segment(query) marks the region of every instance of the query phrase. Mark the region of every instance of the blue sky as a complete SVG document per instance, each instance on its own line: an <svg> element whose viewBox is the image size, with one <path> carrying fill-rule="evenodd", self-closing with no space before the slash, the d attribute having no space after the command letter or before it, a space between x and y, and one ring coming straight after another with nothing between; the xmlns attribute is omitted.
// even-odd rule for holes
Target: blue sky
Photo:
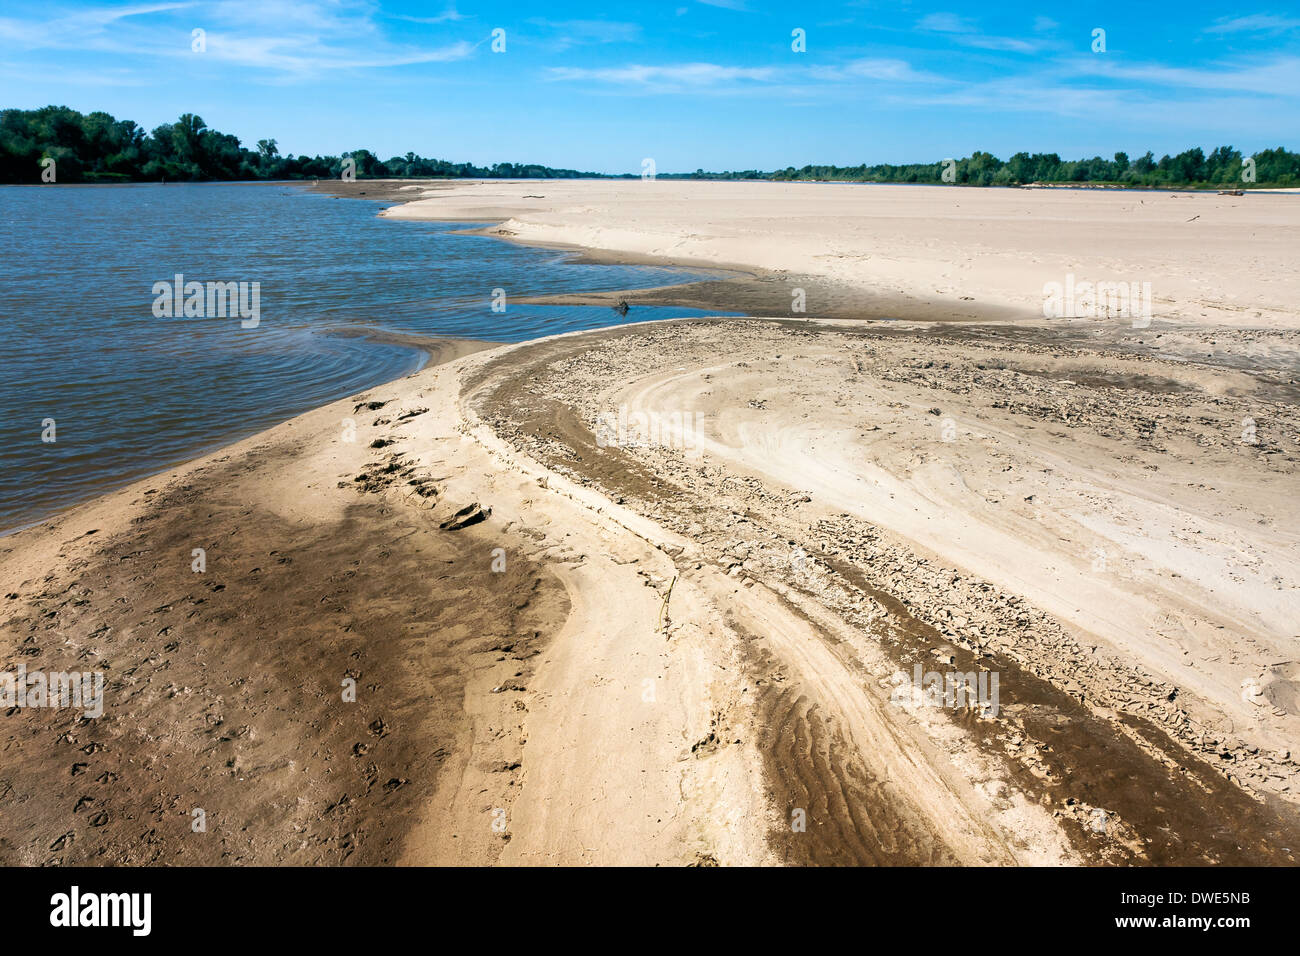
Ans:
<svg viewBox="0 0 1300 956"><path fill-rule="evenodd" d="M1057 152L1067 158L1230 144L1248 153L1269 146L1296 148L1300 119L1300 9L1201 2L1048 4L1018 7L944 2L673 0L664 3L550 2L514 4L401 0L236 0L168 3L5 3L0 8L0 106L31 108L54 103L135 120L150 129L187 111L250 144L274 136L283 152L334 154L364 146L384 158L406 152L476 163L516 161L612 172L639 172L645 156L664 172L936 160L985 148L1003 158L1018 150ZM792 50L794 29L806 31L806 53ZM206 51L192 52L194 29L204 30ZM505 30L505 52L491 49L495 29ZM1094 30L1105 30L1105 52L1094 52Z"/></svg>

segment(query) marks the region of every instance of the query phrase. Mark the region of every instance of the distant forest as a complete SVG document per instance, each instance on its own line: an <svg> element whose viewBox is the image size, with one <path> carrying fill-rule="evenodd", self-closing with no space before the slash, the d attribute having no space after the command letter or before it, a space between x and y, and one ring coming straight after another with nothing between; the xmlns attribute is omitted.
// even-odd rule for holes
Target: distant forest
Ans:
<svg viewBox="0 0 1300 956"><path fill-rule="evenodd" d="M40 183L43 158L54 159L57 182L206 181L313 179L339 178L348 156L354 161L357 178L589 178L602 174L527 164L501 163L488 167L423 158L412 153L382 161L366 148L340 156L281 155L275 139L259 140L255 149L244 148L237 137L210 129L198 115L184 113L176 123L160 125L150 133L131 120L118 120L104 112L83 113L64 107L50 106L35 110L6 109L0 112L0 183Z"/></svg>
<svg viewBox="0 0 1300 956"><path fill-rule="evenodd" d="M1124 152L1117 152L1110 161L1099 157L1068 162L1055 153L1041 154L1017 153L1004 162L988 152L975 152L971 157L956 160L951 182L982 186L1007 186L1033 183L1078 184L1106 184L1131 187L1245 188L1249 186L1300 187L1300 155L1282 148L1262 150L1247 158L1230 146L1220 146L1207 155L1198 147L1156 159L1150 151L1133 160ZM941 183L944 162L925 164L859 166L853 167L820 166L790 167L760 178L783 180L814 180L907 183ZM1243 170L1253 157L1253 176L1243 180Z"/></svg>
<svg viewBox="0 0 1300 956"><path fill-rule="evenodd" d="M281 155L275 139L260 139L253 150L243 147L237 137L208 128L201 118L190 113L148 132L130 120L118 120L103 111L84 114L66 107L50 106L35 110L0 110L0 183L41 183L44 159L54 159L58 183L91 182L323 179L339 177L349 157L359 178L598 178L605 174L518 163L500 163L485 167L426 158L411 153L382 160L365 148L340 156ZM983 186L1007 186L1037 183L1196 188L1300 187L1300 155L1282 148L1266 149L1246 158L1231 146L1220 146L1207 155L1198 147L1156 159L1150 151L1134 160L1121 151L1111 159L1062 160L1058 154L1018 153L1003 161L984 151L959 160L907 165L813 166L767 171L659 173L661 179L792 180L899 183L943 183ZM1242 175L1253 161L1253 179Z"/></svg>

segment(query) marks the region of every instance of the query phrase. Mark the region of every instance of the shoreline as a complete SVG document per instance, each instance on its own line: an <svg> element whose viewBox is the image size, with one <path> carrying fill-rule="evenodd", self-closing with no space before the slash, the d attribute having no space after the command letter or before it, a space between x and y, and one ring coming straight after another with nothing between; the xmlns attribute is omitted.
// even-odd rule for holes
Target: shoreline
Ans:
<svg viewBox="0 0 1300 956"><path fill-rule="evenodd" d="M248 431L240 431L224 437L214 438L177 458L161 462L138 474L104 479L104 487L89 492L83 497L27 517L19 518L20 523L12 527L0 529L0 541L21 531L37 527L69 511L159 475L165 474L211 456L320 407L297 412L288 418ZM370 338L377 342L407 347L421 354L422 359L418 367L379 384L384 384L419 372L430 365L448 361L477 350L495 347L498 343L478 340L413 335L382 330L353 329L349 330L323 330L318 333L351 337Z"/></svg>

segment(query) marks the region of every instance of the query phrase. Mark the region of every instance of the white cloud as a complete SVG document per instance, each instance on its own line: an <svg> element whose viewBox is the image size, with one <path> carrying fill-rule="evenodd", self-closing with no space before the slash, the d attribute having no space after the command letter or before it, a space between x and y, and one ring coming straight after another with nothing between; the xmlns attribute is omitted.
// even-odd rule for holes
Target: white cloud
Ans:
<svg viewBox="0 0 1300 956"><path fill-rule="evenodd" d="M280 38L219 34L209 33L207 40L207 56L216 60L244 66L309 76L326 70L349 69L371 69L453 61L467 58L473 53L474 44L462 41L436 48L401 48L375 52L313 43L287 42Z"/></svg>
<svg viewBox="0 0 1300 956"><path fill-rule="evenodd" d="M1264 63L1255 58L1246 61L1224 63L1215 67L1189 68L1150 64L1125 65L1099 57L1087 57L1068 62L1066 68L1076 73L1159 86L1254 93L1262 97L1300 97L1300 57L1278 56Z"/></svg>
<svg viewBox="0 0 1300 956"><path fill-rule="evenodd" d="M550 77L557 80L589 81L648 86L712 86L720 83L742 81L767 81L775 79L780 73L773 67L735 67L709 63L698 62L672 65L633 65L599 68L580 68L556 67L549 70Z"/></svg>
<svg viewBox="0 0 1300 956"><path fill-rule="evenodd" d="M172 59L197 56L279 75L276 79L305 79L338 69L376 69L459 60L471 56L476 46L470 42L453 40L433 47L390 42L377 20L378 8L368 0L335 0L329 4L300 0L224 0L220 2L161 3L97 8L51 17L42 9L29 18L0 18L0 38L26 50L71 50L109 53L121 58L126 67L145 74L147 68ZM192 29L205 30L207 51L196 55L190 47Z"/></svg>
<svg viewBox="0 0 1300 956"><path fill-rule="evenodd" d="M555 67L548 70L545 77L553 81L586 83L599 92L601 86L614 87L626 91L649 94L681 93L731 95L757 94L808 99L832 93L867 89L866 82L877 95L896 85L952 83L950 79L940 75L917 70L904 60L883 58L861 58L831 66L736 66L702 62L658 65L640 64L593 68L573 67Z"/></svg>
<svg viewBox="0 0 1300 956"><path fill-rule="evenodd" d="M1028 53L1033 53L1041 49L1037 43L1007 37L989 36L972 36L960 38L959 42L963 45L975 48L1009 52Z"/></svg>
<svg viewBox="0 0 1300 956"><path fill-rule="evenodd" d="M421 17L402 15L393 15L395 19L429 25L447 22L457 22L472 18L470 16L459 13L454 5L450 5L445 12L439 15L428 17Z"/></svg>
<svg viewBox="0 0 1300 956"><path fill-rule="evenodd" d="M640 40L642 28L639 24L629 22L598 20L576 20L554 21L536 17L528 22L549 31L551 45L561 50L580 45L610 43L632 43Z"/></svg>
<svg viewBox="0 0 1300 956"><path fill-rule="evenodd" d="M1206 28L1204 32L1212 33L1257 32L1280 33L1300 28L1300 19L1282 17L1265 14L1255 14L1241 17L1220 19L1215 25Z"/></svg>
<svg viewBox="0 0 1300 956"><path fill-rule="evenodd" d="M927 31L953 33L964 33L973 32L975 28L970 21L951 13L932 13L919 20L916 28Z"/></svg>
<svg viewBox="0 0 1300 956"><path fill-rule="evenodd" d="M932 13L919 20L916 25L917 29L922 31L945 34L958 44L973 48L1006 52L1029 53L1035 52L1040 48L1038 43L1018 38L982 34L971 20L949 13Z"/></svg>
<svg viewBox="0 0 1300 956"><path fill-rule="evenodd" d="M947 78L934 74L916 70L907 62L899 59L877 58L861 58L841 66L815 67L809 72L813 77L831 81L862 79L899 82L940 82Z"/></svg>

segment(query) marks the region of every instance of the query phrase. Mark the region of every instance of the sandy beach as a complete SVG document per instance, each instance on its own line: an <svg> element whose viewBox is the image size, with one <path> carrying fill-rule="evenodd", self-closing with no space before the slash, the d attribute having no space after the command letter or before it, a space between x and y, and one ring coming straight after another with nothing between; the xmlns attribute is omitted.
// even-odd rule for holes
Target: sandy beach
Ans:
<svg viewBox="0 0 1300 956"><path fill-rule="evenodd" d="M317 409L214 454L107 495L0 540L0 650L4 668L97 669L107 675L103 717L51 709L11 712L0 747L0 859L9 864L393 864L901 865L1294 864L1300 837L1300 565L1294 516L1300 441L1300 279L1293 266L1300 200L1287 196L745 183L538 181L329 185L335 194L408 200L385 217L479 222L503 240L576 249L593 258L712 267L717 281L581 298L585 303L674 304L743 313L744 317L636 324L509 345L447 344L424 371ZM1113 317L1044 319L1043 287L1071 275L1092 281L1152 283L1151 324ZM997 706L932 706L913 673L997 674Z"/></svg>

